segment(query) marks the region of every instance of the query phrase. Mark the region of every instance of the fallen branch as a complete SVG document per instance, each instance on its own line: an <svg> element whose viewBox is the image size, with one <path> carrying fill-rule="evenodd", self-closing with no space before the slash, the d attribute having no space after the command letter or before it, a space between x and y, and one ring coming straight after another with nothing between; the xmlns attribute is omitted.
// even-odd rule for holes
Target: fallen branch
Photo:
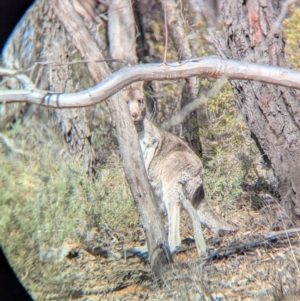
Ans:
<svg viewBox="0 0 300 301"><path fill-rule="evenodd" d="M216 250L211 254L203 260L206 262L219 259L226 258L233 254L240 254L258 247L270 248L271 247L280 247L286 245L286 242L282 239L287 239L295 236L299 236L300 228L291 229L275 232L266 235L262 238L257 240L242 244L228 247L222 247ZM288 244L300 244L300 240L292 241L289 240ZM280 239L280 241L277 240Z"/></svg>
<svg viewBox="0 0 300 301"><path fill-rule="evenodd" d="M259 239L245 243L236 245L232 245L229 247L225 247L223 246L211 253L208 257L204 258L204 263L215 260L226 258L233 254L238 254L246 252L254 249L259 247L268 248L272 247L276 248L281 247L286 245L285 239L291 238L299 235L300 231L300 228L294 228L296 229L291 229L273 232L264 236ZM143 261L147 261L148 251L146 246L138 247L134 247L124 250L120 253L113 253L107 250L102 249L100 246L96 246L93 250L84 248L90 253L95 256L101 256L106 258L114 256L118 260L122 258L129 258L135 255L140 257ZM196 248L196 245L192 245L186 247L182 246L175 252L176 254L188 251ZM188 237L181 242L183 243L187 242L189 244L195 242L195 239ZM300 239L298 240L288 242L289 244L296 245L300 244ZM240 239L242 240L248 239L252 237L247 236L248 237L244 236ZM221 241L218 241L219 244Z"/></svg>

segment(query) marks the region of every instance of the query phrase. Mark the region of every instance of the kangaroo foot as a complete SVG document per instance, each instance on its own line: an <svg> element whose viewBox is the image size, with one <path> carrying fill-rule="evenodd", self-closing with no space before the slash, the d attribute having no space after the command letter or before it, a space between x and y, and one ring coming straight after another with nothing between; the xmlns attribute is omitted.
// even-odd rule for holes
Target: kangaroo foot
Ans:
<svg viewBox="0 0 300 301"><path fill-rule="evenodd" d="M213 210L206 200L202 202L198 206L197 210L201 223L203 224L211 230L214 234L222 237L223 236L229 233L236 232L238 229L219 217Z"/></svg>

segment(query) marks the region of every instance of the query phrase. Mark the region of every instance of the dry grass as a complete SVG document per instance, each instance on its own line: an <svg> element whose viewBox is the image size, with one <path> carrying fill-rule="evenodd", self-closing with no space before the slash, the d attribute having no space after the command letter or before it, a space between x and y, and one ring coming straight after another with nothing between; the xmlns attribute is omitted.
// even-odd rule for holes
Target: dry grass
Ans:
<svg viewBox="0 0 300 301"><path fill-rule="evenodd" d="M78 163L66 158L61 143L61 137L57 136L53 130L41 130L42 124L37 124L35 130L20 126L16 122L12 129L3 133L6 140L17 149L22 149L24 154L15 153L4 144L0 144L0 213L0 241L13 266L31 292L39 299L48 291L65 291L60 298L65 297L67 287L71 287L77 277L72 273L62 276L60 270L62 266L60 262L68 253L68 244L79 245L85 240L89 232L104 224L112 230L121 230L131 228L137 225L138 219L133 200L124 175L119 158L113 154L106 166L100 166L95 179L89 178L82 170ZM57 263L57 265L44 265L44 260Z"/></svg>

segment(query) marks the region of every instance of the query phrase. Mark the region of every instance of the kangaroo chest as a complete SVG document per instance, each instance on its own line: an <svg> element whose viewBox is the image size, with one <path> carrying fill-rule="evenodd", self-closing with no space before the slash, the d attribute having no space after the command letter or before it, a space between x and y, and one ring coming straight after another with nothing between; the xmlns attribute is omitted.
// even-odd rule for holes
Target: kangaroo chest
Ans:
<svg viewBox="0 0 300 301"><path fill-rule="evenodd" d="M144 162L147 172L148 174L149 172L150 165L154 157L156 152L159 144L159 136L156 132L154 126L155 125L150 124L149 121L145 120L144 122L144 126L143 130L139 132L138 136L139 138L139 142L143 157Z"/></svg>
<svg viewBox="0 0 300 301"><path fill-rule="evenodd" d="M154 157L155 153L158 143L158 141L152 137L150 137L144 133L139 137L139 142L143 157L144 163L148 174L149 171L150 165Z"/></svg>
<svg viewBox="0 0 300 301"><path fill-rule="evenodd" d="M161 194L162 190L160 176L156 174L155 170L151 164L153 161L155 157L155 155L159 146L159 137L157 137L154 133L153 135L153 131L148 132L150 131L142 130L144 131L139 132L139 142L142 153L144 163L149 181L154 193L156 197L161 198Z"/></svg>

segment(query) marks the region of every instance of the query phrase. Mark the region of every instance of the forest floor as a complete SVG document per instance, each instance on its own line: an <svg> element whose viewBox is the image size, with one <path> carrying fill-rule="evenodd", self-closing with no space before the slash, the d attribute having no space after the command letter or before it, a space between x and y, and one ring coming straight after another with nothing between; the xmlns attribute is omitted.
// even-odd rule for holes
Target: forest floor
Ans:
<svg viewBox="0 0 300 301"><path fill-rule="evenodd" d="M253 210L246 202L238 207L238 211L224 218L239 226L239 230L236 234L221 238L213 238L206 229L205 236L211 254L216 250L223 248L219 253L219 259L215 258L209 261L204 260L209 254L198 255L193 242L189 245L183 244L181 251L174 255L174 262L160 281L152 277L148 263L144 262L140 257L127 254L128 258L121 257L122 249L126 249L144 242L143 232L138 227L130 233L113 233L106 228L96 230L89 235L89 241L85 244L65 245L68 254L60 264L63 275L76 274L76 280L69 293L69 298L83 301L94 300L212 300L216 301L227 300L300 300L300 259L299 234L289 238L282 236L285 238L269 241L265 240L267 214ZM187 215L183 214L183 235L190 236L192 234ZM60 300L56 294L47 294L46 300ZM245 244L259 240L260 242L251 247L245 248ZM104 243L97 245L97 241L107 241L107 247L103 247ZM230 252L228 247L241 246ZM94 250L88 253L87 249Z"/></svg>
<svg viewBox="0 0 300 301"><path fill-rule="evenodd" d="M9 138L14 140L19 148L23 140L32 147L31 153L23 157L7 151L5 147L0 148L0 211L5 214L0 214L0 242L18 276L35 300L76 300L80 301L105 300L260 300L300 300L300 232L267 240L266 235L270 233L273 223L271 208L279 203L268 192L260 177L263 172L260 167L249 173L257 165L243 157L242 161L229 162L228 156L221 155L206 164L205 182L213 208L224 219L239 228L238 232L224 237L212 237L208 229L203 229L209 252L199 256L193 242L182 244L182 248L173 256L174 262L160 279L155 279L146 260L124 251L131 248L145 245L144 232L138 224L138 216L122 170L121 161L115 156L99 170L99 175L96 181L86 176L76 164L72 164L61 155L62 146L55 141L60 141L51 136L21 129L10 133ZM183 210L181 221L181 238L193 237L192 222ZM43 139L43 148L36 138ZM252 176L246 181L247 174Z"/></svg>

